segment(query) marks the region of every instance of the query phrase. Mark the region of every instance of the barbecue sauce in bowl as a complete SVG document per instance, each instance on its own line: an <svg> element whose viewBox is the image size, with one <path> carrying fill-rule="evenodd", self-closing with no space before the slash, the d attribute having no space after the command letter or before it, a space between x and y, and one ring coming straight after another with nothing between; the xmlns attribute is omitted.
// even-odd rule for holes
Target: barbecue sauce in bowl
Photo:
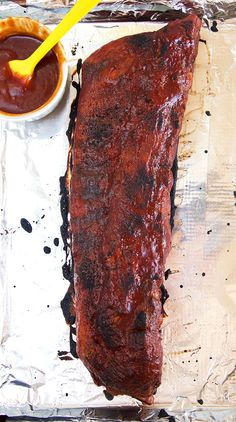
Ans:
<svg viewBox="0 0 236 422"><path fill-rule="evenodd" d="M32 36L17 34L8 37L0 41L0 110L6 113L13 114L21 114L30 112L39 108L45 104L53 95L59 82L59 66L56 53L52 50L42 59L35 69L32 79L26 84L19 78L13 76L7 63L11 60L18 59L23 60L30 56L38 47L43 42Z"/></svg>
<svg viewBox="0 0 236 422"><path fill-rule="evenodd" d="M25 84L23 79L17 78L12 74L8 64L10 60L19 59L24 59L30 56L49 35L50 31L47 27L37 21L29 18L17 17L12 17L0 20L0 119L7 121L32 121L41 119L51 113L57 106L61 100L65 92L68 75L68 66L64 49L61 43L57 43L51 51L39 62L34 71L32 78Z"/></svg>

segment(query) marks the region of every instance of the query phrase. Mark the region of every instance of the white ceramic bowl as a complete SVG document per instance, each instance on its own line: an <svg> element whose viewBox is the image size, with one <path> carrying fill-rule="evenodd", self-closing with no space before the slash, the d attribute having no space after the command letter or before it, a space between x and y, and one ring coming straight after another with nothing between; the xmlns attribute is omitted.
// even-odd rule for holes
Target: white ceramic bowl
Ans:
<svg viewBox="0 0 236 422"><path fill-rule="evenodd" d="M53 50L57 57L59 68L59 78L57 86L53 94L45 104L35 110L26 113L18 114L12 114L4 112L0 110L0 119L10 121L31 121L40 119L53 111L61 100L65 91L68 75L68 66L66 61L64 49L61 43L58 43ZM36 21L29 18L13 17L15 18L8 18L0 21L0 41L8 36L20 34L25 35L34 36L39 39L44 40L50 34L50 30L45 26Z"/></svg>

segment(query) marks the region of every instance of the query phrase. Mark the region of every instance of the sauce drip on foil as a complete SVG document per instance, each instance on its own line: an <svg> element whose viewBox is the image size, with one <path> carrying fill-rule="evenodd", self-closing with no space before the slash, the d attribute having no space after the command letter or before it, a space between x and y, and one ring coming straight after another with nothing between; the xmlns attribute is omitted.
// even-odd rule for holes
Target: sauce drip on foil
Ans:
<svg viewBox="0 0 236 422"><path fill-rule="evenodd" d="M53 94L57 86L59 75L59 67L56 55L53 51L50 51L40 62L36 67L32 78L28 84L24 84L22 80L13 76L7 63L11 60L18 59L25 59L31 55L38 47L41 43L41 41L33 37L24 35L15 35L7 37L6 39L0 41L0 110L7 113L14 114L20 114L29 112L37 109L47 102Z"/></svg>

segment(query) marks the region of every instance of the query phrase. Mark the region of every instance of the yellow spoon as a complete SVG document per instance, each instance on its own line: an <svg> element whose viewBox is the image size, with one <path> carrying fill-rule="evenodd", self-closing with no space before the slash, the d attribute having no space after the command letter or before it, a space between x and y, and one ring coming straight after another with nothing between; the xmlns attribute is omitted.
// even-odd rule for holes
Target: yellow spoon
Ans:
<svg viewBox="0 0 236 422"><path fill-rule="evenodd" d="M31 56L24 60L13 60L8 63L11 71L14 76L20 78L24 83L28 83L32 77L35 68L38 63L58 42L76 23L80 20L94 7L99 3L99 0L79 0L72 8L63 19L60 23L50 34L46 39L34 52Z"/></svg>

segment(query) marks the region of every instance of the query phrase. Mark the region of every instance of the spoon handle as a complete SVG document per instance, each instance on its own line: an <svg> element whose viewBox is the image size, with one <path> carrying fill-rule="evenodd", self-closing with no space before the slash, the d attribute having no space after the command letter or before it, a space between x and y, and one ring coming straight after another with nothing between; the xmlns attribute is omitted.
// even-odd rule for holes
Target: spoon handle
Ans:
<svg viewBox="0 0 236 422"><path fill-rule="evenodd" d="M98 4L100 0L78 0L76 3L66 15L63 19L58 25L50 34L46 39L29 58L32 64L32 61L35 67L40 60L49 52L68 31L80 20L93 8Z"/></svg>

